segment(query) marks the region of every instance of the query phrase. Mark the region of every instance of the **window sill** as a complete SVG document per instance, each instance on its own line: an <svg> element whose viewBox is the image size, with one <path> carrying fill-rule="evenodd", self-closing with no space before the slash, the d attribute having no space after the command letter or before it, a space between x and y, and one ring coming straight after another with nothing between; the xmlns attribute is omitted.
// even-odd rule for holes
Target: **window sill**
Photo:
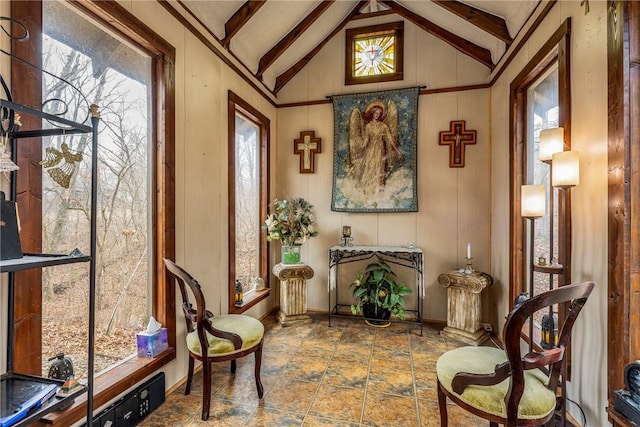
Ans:
<svg viewBox="0 0 640 427"><path fill-rule="evenodd" d="M97 409L106 404L121 394L125 392L175 358L176 354L174 348L169 348L166 352L155 358L148 358L134 357L95 378L93 394L93 409L95 415ZM69 426L87 417L86 393L76 398L74 404L65 410L51 413L39 421L37 425Z"/></svg>
<svg viewBox="0 0 640 427"><path fill-rule="evenodd" d="M269 296L271 289L266 287L264 290L255 291L245 298L242 306L238 307L234 305L230 306L229 311L230 314L239 314L243 313L261 301L265 299Z"/></svg>

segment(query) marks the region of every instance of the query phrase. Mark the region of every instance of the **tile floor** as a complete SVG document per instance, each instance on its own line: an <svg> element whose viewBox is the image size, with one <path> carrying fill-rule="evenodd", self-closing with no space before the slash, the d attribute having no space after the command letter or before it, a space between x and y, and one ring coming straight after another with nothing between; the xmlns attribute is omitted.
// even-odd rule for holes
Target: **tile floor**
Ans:
<svg viewBox="0 0 640 427"><path fill-rule="evenodd" d="M144 420L141 426L170 426L174 427L200 425L227 426L329 426L333 427L378 426L440 426L437 401L435 365L440 353L464 344L443 338L435 327L425 326L423 336L415 324L392 323L388 328L374 328L365 324L362 319L333 319L329 328L327 315L313 315L313 323L283 327L271 316L264 321L266 329L262 368L262 380L265 392L262 400L258 400L253 374L254 354L239 360L235 376L229 374L229 363L214 364L210 419L201 421L202 393L201 374L196 373L190 396L184 396L184 384L167 396L165 403ZM485 426L489 423L470 415L453 405L449 407L449 426Z"/></svg>

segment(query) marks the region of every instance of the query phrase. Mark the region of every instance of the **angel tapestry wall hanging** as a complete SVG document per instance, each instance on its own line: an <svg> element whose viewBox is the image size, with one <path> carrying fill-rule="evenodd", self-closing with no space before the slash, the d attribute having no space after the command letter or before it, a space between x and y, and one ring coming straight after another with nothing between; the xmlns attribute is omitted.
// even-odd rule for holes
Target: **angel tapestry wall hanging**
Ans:
<svg viewBox="0 0 640 427"><path fill-rule="evenodd" d="M332 97L334 112L334 162L332 204L332 210L348 212L414 212L418 210L417 195L417 152L416 145L417 123L417 104L419 88L415 88L349 95L337 95Z"/></svg>

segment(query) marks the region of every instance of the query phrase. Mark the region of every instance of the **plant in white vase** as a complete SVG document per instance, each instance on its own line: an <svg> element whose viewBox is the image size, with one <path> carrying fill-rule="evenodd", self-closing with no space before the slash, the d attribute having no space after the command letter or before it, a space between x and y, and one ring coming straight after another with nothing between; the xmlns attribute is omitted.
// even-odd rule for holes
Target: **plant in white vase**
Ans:
<svg viewBox="0 0 640 427"><path fill-rule="evenodd" d="M267 231L267 241L280 240L282 244L282 263L300 263L300 246L310 238L317 236L318 233L314 226L315 222L315 218L312 211L312 205L302 198L294 198L290 199L274 200L271 206L271 213L268 215L262 228Z"/></svg>

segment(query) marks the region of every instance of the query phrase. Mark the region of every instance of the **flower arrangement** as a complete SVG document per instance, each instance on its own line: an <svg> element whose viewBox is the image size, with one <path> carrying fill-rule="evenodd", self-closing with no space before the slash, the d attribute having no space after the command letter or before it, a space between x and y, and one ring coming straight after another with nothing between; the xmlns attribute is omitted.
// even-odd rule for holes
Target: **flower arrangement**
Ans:
<svg viewBox="0 0 640 427"><path fill-rule="evenodd" d="M294 198L290 199L276 200L272 203L272 211L268 216L262 228L267 231L267 241L281 240L283 245L288 246L297 246L301 245L311 237L315 237L318 233L314 228L315 218L311 210L312 205L302 198Z"/></svg>

